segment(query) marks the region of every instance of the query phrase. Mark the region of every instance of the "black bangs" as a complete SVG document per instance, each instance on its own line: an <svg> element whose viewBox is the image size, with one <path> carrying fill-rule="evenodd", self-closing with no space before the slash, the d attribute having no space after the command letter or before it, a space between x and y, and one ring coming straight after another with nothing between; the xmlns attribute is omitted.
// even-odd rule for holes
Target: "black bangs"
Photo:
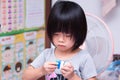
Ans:
<svg viewBox="0 0 120 80"><path fill-rule="evenodd" d="M75 28L76 31L75 26L76 25L81 22L78 22L80 18L79 17L80 14L77 13L80 12L79 7L80 6L73 6L73 4L67 3L65 4L58 5L60 4L56 5L58 6L53 7L53 9L51 11L48 21L48 28L49 32L47 32L53 35L55 32L72 33L71 34L72 36ZM75 11L78 10L77 12ZM55 9L56 8L58 9Z"/></svg>
<svg viewBox="0 0 120 80"><path fill-rule="evenodd" d="M54 33L58 32L67 33L67 34L70 33L72 37L72 33L74 28L72 24L74 24L74 20L72 16L74 14L67 14L69 13L63 10L58 10L60 11L57 10L55 11L53 11L55 12L50 14L53 14L48 17L50 17L48 21L47 32L48 32L48 36L51 38Z"/></svg>
<svg viewBox="0 0 120 80"><path fill-rule="evenodd" d="M54 32L60 32L68 34L72 32L72 27L70 21L66 20L58 20L56 24L58 24L54 27L55 29L53 30L56 30L52 32L56 33Z"/></svg>

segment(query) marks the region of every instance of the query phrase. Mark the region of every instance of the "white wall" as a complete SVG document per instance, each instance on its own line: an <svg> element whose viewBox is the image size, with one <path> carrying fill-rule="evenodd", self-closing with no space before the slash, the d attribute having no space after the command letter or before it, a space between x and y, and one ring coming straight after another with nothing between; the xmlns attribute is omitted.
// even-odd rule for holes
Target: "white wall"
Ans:
<svg viewBox="0 0 120 80"><path fill-rule="evenodd" d="M101 1L103 0L69 0L71 1L78 2L76 3L80 4L85 11L86 12L88 12L96 15L102 19L103 21L104 19L104 21L108 26L112 33L113 38L114 42L114 53L116 54L120 54L120 35L119 37L120 33L120 0L117 0L117 4L115 8L112 9L112 11L109 11L111 12L104 17L102 17L102 2ZM53 3L58 0L51 0L53 1Z"/></svg>

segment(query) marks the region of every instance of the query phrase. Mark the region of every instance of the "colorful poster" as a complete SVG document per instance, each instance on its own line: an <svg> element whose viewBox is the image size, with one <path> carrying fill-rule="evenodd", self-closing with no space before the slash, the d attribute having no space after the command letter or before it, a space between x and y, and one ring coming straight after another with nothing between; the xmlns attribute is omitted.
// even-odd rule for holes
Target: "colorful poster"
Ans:
<svg viewBox="0 0 120 80"><path fill-rule="evenodd" d="M1 61L2 59L1 64L2 69L1 76L2 74L1 80L15 80L13 79L14 77L13 73L14 71L14 59L15 61L14 54L14 36L9 36L5 37L1 37L0 39L1 49Z"/></svg>
<svg viewBox="0 0 120 80"><path fill-rule="evenodd" d="M16 35L15 36L15 57L14 68L15 66L14 74L15 80L22 80L22 76L23 70L25 66L23 65L25 64L24 61L25 63L24 58L25 60L24 55L25 57L24 52L24 44L25 46L24 42L25 40L24 39L24 35L22 34L18 34Z"/></svg>
<svg viewBox="0 0 120 80"><path fill-rule="evenodd" d="M26 59L25 57L26 63L25 62L26 66L27 67L35 58L37 53L36 40L36 31L32 32L28 32L24 33L25 41L26 41L25 43L25 47Z"/></svg>
<svg viewBox="0 0 120 80"><path fill-rule="evenodd" d="M1 28L2 26L1 31L1 32L5 32L3 33L8 32L10 32L14 30L19 30L24 28L24 0L0 0L1 6L0 5L1 13L1 19L0 17L1 21L0 19L1 23Z"/></svg>

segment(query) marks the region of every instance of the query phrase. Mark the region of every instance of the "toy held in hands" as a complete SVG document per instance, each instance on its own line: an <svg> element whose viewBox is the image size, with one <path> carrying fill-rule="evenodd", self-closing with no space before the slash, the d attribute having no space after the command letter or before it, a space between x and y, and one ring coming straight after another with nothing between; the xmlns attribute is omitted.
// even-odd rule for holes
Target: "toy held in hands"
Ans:
<svg viewBox="0 0 120 80"><path fill-rule="evenodd" d="M61 69L61 66L62 68L65 62L60 60L55 61L57 62L57 68L60 69Z"/></svg>
<svg viewBox="0 0 120 80"><path fill-rule="evenodd" d="M56 60L57 64L57 68L60 69L65 65L69 65L69 62L58 60Z"/></svg>

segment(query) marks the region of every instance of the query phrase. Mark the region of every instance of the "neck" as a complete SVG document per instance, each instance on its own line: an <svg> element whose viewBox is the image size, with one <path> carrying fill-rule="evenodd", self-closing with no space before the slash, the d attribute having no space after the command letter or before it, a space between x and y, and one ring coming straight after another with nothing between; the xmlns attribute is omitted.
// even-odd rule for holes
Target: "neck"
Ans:
<svg viewBox="0 0 120 80"><path fill-rule="evenodd" d="M79 48L73 51L69 50L63 51L61 51L57 49L55 49L55 56L60 59L63 60L70 58L76 54L81 50Z"/></svg>

